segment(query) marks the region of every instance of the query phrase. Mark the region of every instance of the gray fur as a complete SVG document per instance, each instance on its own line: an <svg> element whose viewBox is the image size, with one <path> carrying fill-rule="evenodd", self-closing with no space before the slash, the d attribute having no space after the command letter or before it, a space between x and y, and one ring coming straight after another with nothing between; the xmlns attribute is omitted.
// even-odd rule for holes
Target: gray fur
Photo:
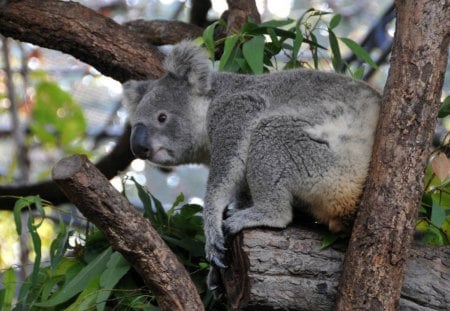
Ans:
<svg viewBox="0 0 450 311"><path fill-rule="evenodd" d="M210 166L204 214L207 256L217 268L225 266L225 236L234 234L243 229L261 226L283 228L292 221L293 205L304 209L336 232L342 229L342 219L353 213L366 179L376 125L379 113L380 95L366 84L341 75L301 69L255 76L211 72L206 54L189 42L175 46L165 63L168 74L158 80L143 82L127 82L124 94L132 126L143 125L147 132L135 133L131 147L142 150L138 156L160 165L177 165L187 163L204 163ZM248 189L250 199L243 201L239 199L242 189ZM158 117L162 112L168 116L165 122L158 122ZM228 217L224 218L227 206L235 206L226 213ZM216 283L217 274L209 279ZM138 148L142 140L146 148Z"/></svg>

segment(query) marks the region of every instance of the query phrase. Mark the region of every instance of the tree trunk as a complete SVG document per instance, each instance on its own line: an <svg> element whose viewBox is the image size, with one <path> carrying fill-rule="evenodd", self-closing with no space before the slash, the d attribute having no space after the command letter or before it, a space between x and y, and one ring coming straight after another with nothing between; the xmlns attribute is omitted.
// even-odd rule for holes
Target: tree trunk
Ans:
<svg viewBox="0 0 450 311"><path fill-rule="evenodd" d="M52 172L52 177L58 185L89 221L95 224L104 234L113 248L123 254L140 275L155 296L161 310L170 311L205 310L196 288L186 270L163 241L155 230L145 218L137 212L135 208L129 204L125 197L118 192L91 162L84 156L77 155L62 159L56 164Z"/></svg>
<svg viewBox="0 0 450 311"><path fill-rule="evenodd" d="M397 16L390 71L384 93L372 159L371 171L362 200L346 256L337 303L337 310L397 310L403 278L403 271L416 222L417 210L423 191L423 179L440 101L440 97L448 55L450 32L450 3L444 0L397 0L396 5Z"/></svg>
<svg viewBox="0 0 450 311"><path fill-rule="evenodd" d="M267 229L247 230L236 237L232 247L232 266L226 272L224 276L227 295L233 310L292 310L301 311L334 310L333 306L335 302L338 284L341 273L345 251L345 246L342 242L331 248L320 250L320 243L325 231L297 226L292 226L285 230L271 230ZM405 283L402 289L399 310L417 311L434 310L448 310L450 303L450 247L437 248L414 244L406 262L405 277ZM363 310L373 310L369 308Z"/></svg>

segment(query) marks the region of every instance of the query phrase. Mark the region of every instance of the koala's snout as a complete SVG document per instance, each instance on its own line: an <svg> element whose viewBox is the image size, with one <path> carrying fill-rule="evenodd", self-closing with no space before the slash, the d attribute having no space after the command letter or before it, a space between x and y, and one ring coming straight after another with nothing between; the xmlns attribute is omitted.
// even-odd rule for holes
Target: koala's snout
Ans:
<svg viewBox="0 0 450 311"><path fill-rule="evenodd" d="M146 126L138 122L132 129L130 141L132 153L138 158L143 159L147 159L151 151L148 141L148 130Z"/></svg>

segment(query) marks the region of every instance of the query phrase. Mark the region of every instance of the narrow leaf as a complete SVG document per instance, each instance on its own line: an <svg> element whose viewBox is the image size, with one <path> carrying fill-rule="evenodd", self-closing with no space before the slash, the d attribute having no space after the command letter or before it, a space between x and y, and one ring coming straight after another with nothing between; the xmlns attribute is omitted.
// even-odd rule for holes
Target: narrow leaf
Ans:
<svg viewBox="0 0 450 311"><path fill-rule="evenodd" d="M223 23L222 19L209 25L204 31L202 35L204 44L208 53L210 57L210 58L214 60L215 50L214 33L216 26Z"/></svg>
<svg viewBox="0 0 450 311"><path fill-rule="evenodd" d="M16 284L16 280L15 273L13 269L14 268L10 268L3 272L2 279L3 286L4 290L3 295L3 301L2 305L3 307L2 311L10 311L12 307L14 296Z"/></svg>
<svg viewBox="0 0 450 311"><path fill-rule="evenodd" d="M329 40L330 46L332 53L332 61L333 67L336 72L340 72L342 69L342 60L338 41L336 36L332 30L332 28L328 28L329 36Z"/></svg>
<svg viewBox="0 0 450 311"><path fill-rule="evenodd" d="M119 252L114 252L111 256L107 264L107 267L103 273L101 274L99 283L102 290L97 294L96 302L97 304L97 310L104 310L105 308L106 302L110 295L112 290L123 276L130 270L131 266Z"/></svg>
<svg viewBox="0 0 450 311"><path fill-rule="evenodd" d="M264 52L265 38L262 36L255 36L250 40L244 43L242 51L245 59L250 67L253 73L258 74L263 73L263 69L264 63L263 64Z"/></svg>
<svg viewBox="0 0 450 311"><path fill-rule="evenodd" d="M99 280L100 276L96 275L87 284L83 290L77 298L74 303L72 303L69 307L65 308L65 311L76 311L93 310L99 293ZM104 310L100 309L97 305L97 310Z"/></svg>
<svg viewBox="0 0 450 311"><path fill-rule="evenodd" d="M224 46L224 51L220 59L219 68L220 72L221 70L222 72L228 62L234 48L239 38L239 35L233 35L228 37L225 41Z"/></svg>
<svg viewBox="0 0 450 311"><path fill-rule="evenodd" d="M434 201L433 202L433 203L431 215L431 221L436 227L440 228L444 222L446 217L446 215L445 211L438 202Z"/></svg>
<svg viewBox="0 0 450 311"><path fill-rule="evenodd" d="M341 15L337 14L333 16L329 24L329 28L332 29L336 28L339 24L341 20Z"/></svg>
<svg viewBox="0 0 450 311"><path fill-rule="evenodd" d="M266 22L259 24L260 27L266 27L273 28L282 27L293 23L295 21L292 19L287 19L285 20L270 20Z"/></svg>
<svg viewBox="0 0 450 311"><path fill-rule="evenodd" d="M360 46L359 44L352 40L348 38L341 38L343 37L339 38L353 53L372 67L376 69L378 66L372 59L369 53Z"/></svg>
<svg viewBox="0 0 450 311"><path fill-rule="evenodd" d="M292 59L297 59L300 49L301 46L303 42L303 35L300 29L297 27L295 30L295 38L293 42L292 55Z"/></svg>
<svg viewBox="0 0 450 311"><path fill-rule="evenodd" d="M37 303L36 306L43 307L52 307L67 301L82 291L89 283L93 278L103 272L109 259L113 250L109 247L104 251L96 258L86 266L72 279L54 296L45 302Z"/></svg>
<svg viewBox="0 0 450 311"><path fill-rule="evenodd" d="M439 118L443 118L449 115L450 115L450 96L447 96L441 104L438 115Z"/></svg>
<svg viewBox="0 0 450 311"><path fill-rule="evenodd" d="M69 237L69 232L68 232L66 224L60 218L59 228L57 236L52 242L50 248L50 258L51 266L53 270L57 267L64 255L68 245L67 241Z"/></svg>
<svg viewBox="0 0 450 311"><path fill-rule="evenodd" d="M360 66L359 68L352 73L352 77L355 79L362 79L364 75L365 71L365 70L364 66Z"/></svg>
<svg viewBox="0 0 450 311"><path fill-rule="evenodd" d="M318 64L319 62L318 57L317 40L316 36L312 33L311 34L310 33L311 37L312 44L310 44L310 47L312 54L314 64L314 68L317 69L318 69Z"/></svg>
<svg viewBox="0 0 450 311"><path fill-rule="evenodd" d="M328 233L321 239L320 249L323 250L331 246L332 245L338 240L339 236L340 235L329 233Z"/></svg>

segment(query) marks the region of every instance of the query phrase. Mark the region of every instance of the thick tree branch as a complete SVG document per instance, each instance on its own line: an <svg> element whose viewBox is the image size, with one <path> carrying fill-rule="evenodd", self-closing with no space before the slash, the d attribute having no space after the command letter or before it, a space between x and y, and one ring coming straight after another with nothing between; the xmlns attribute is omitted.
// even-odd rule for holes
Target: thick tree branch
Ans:
<svg viewBox="0 0 450 311"><path fill-rule="evenodd" d="M396 1L397 21L388 80L385 88L379 122L374 146L371 170L355 224L347 253L337 301L337 310L363 309L368 310L397 310L403 278L403 271L416 222L417 210L423 191L423 178L436 121L448 55L450 35L450 3L446 1L425 0L415 1L402 1Z"/></svg>
<svg viewBox="0 0 450 311"><path fill-rule="evenodd" d="M184 39L193 39L201 35L203 31L202 28L195 25L189 24L179 21L155 20L148 21L146 20L136 20L123 24L128 30L132 31L141 38L141 40L149 44L154 45L174 44Z"/></svg>
<svg viewBox="0 0 450 311"><path fill-rule="evenodd" d="M125 197L121 195L86 157L77 155L63 159L56 164L52 172L53 178L58 185L83 214L87 218L97 226L105 235L113 248L122 253L127 260L131 263L156 297L160 309L168 311L203 310L203 306L196 288L185 269L146 219L141 216L128 202Z"/></svg>
<svg viewBox="0 0 450 311"><path fill-rule="evenodd" d="M155 48L144 44L136 35L119 25L109 18L103 16L75 2L66 2L54 0L19 0L9 2L0 9L0 31L2 35L41 46L61 51L70 54L84 62L90 64L104 74L122 82L131 79L158 78L163 72L161 62L163 55Z"/></svg>
<svg viewBox="0 0 450 311"><path fill-rule="evenodd" d="M283 230L258 229L245 231L236 237L231 248L233 259L230 267L225 274L225 285L232 310L303 310L307 311L332 310L336 299L338 283L342 270L345 248L344 242L321 251L321 240L326 231L319 228L304 227L295 225ZM410 311L431 310L447 310L450 303L448 292L450 285L450 248L446 247L439 248L414 244L406 262L405 277L398 310ZM381 310L379 309L353 308L347 310Z"/></svg>

